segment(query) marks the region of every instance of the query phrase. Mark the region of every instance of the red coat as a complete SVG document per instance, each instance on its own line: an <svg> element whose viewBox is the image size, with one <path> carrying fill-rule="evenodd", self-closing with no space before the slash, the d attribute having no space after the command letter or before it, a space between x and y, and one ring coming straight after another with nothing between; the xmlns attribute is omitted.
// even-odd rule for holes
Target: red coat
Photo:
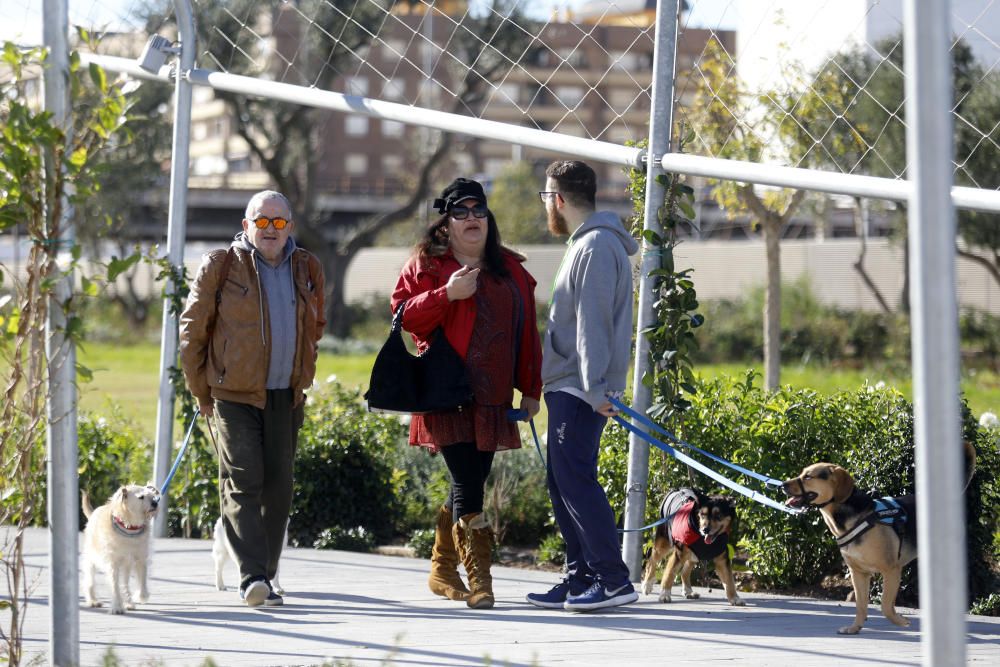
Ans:
<svg viewBox="0 0 1000 667"><path fill-rule="evenodd" d="M476 318L476 299L470 298L448 302L446 287L450 275L462 266L448 250L444 255L432 259L422 266L417 257L410 257L403 269L390 299L393 313L402 300L407 300L402 327L412 335L420 352L428 346L427 338L438 326L442 326L447 339L460 356L465 359ZM503 254L504 262L519 292L522 309L522 326L519 335L519 352L515 374L515 387L525 396L538 400L541 394L541 345L536 323L536 309L534 295L536 281L524 267L518 256L505 250Z"/></svg>

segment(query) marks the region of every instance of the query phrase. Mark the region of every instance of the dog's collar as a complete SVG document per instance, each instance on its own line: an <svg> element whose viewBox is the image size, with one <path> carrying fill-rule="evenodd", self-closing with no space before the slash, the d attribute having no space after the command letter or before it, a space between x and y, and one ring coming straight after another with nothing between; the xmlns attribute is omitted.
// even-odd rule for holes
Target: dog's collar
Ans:
<svg viewBox="0 0 1000 667"><path fill-rule="evenodd" d="M115 530L120 534L127 537L137 537L143 534L146 528L145 524L138 525L136 526L128 524L118 517L112 514L112 524Z"/></svg>

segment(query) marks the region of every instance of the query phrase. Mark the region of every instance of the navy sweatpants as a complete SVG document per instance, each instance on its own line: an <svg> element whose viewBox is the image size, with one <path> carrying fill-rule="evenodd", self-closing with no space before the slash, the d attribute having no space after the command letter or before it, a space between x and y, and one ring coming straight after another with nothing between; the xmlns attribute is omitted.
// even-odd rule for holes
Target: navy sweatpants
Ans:
<svg viewBox="0 0 1000 667"><path fill-rule="evenodd" d="M549 493L557 523L566 544L567 575L579 585L588 585L596 577L609 588L628 583L629 573L620 553L621 548L614 515L604 490L597 478L597 461L601 434L608 419L598 413L586 402L565 392L556 391L543 394L548 411L547 480Z"/></svg>

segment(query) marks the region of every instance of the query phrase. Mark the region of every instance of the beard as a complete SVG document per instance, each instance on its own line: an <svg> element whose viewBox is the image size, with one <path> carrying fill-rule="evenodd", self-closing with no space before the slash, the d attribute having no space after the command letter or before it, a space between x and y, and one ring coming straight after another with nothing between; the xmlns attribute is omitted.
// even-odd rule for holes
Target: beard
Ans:
<svg viewBox="0 0 1000 667"><path fill-rule="evenodd" d="M556 236L569 236L569 231L568 224L564 216L554 208L547 211L547 225L549 232Z"/></svg>

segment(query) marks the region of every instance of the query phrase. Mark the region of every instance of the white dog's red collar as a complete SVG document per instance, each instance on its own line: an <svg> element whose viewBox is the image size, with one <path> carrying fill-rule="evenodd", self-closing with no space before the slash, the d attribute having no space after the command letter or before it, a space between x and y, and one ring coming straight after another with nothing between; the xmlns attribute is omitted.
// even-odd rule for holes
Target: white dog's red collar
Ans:
<svg viewBox="0 0 1000 667"><path fill-rule="evenodd" d="M145 524L136 526L127 524L118 517L112 514L112 526L121 534L128 537L136 537L142 534L145 530Z"/></svg>

